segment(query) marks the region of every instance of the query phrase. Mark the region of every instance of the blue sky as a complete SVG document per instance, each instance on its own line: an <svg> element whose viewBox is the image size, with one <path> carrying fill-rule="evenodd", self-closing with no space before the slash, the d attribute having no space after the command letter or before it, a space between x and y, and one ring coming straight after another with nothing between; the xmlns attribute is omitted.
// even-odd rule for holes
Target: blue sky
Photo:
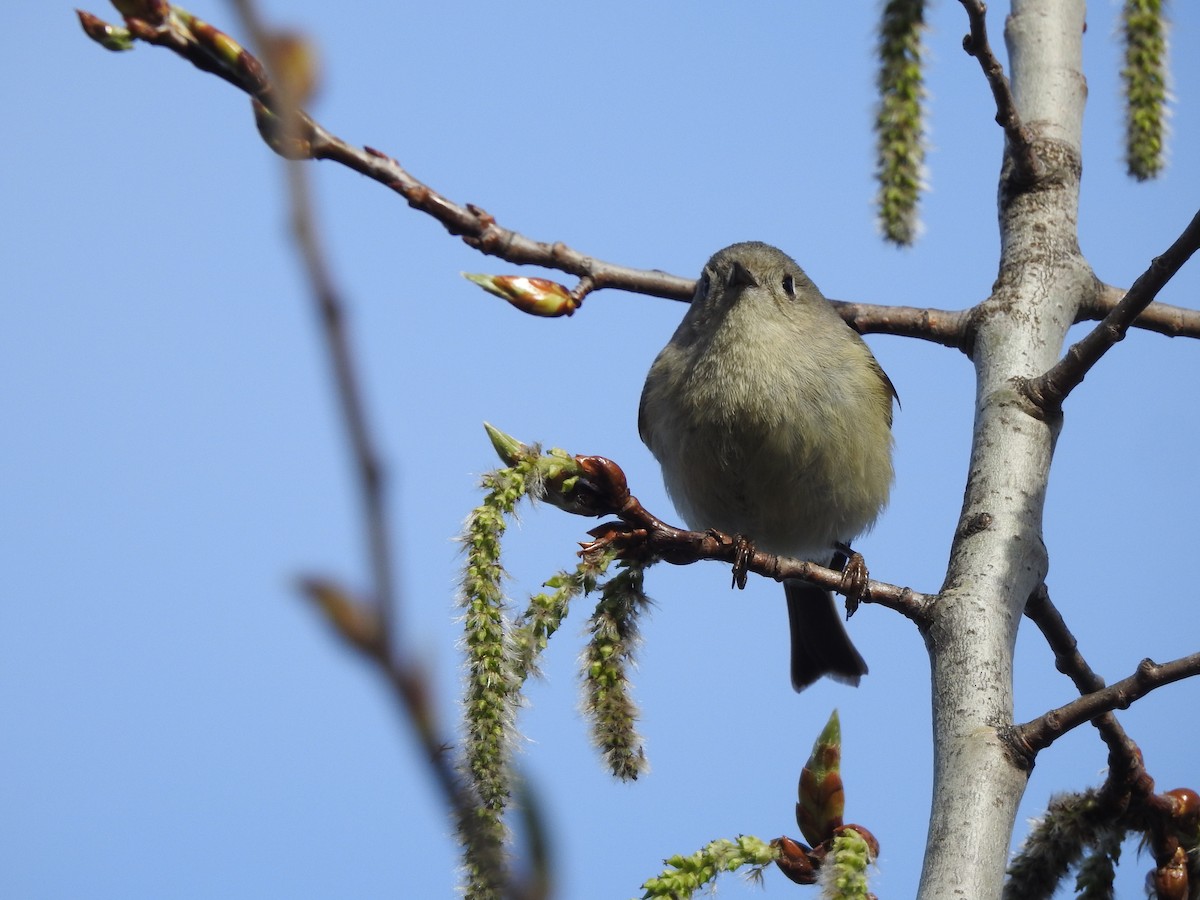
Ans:
<svg viewBox="0 0 1200 900"><path fill-rule="evenodd" d="M5 571L0 623L0 896L20 898L452 896L457 861L447 822L381 681L330 636L293 588L309 572L366 584L355 495L307 296L286 234L280 165L259 141L244 97L161 50L109 55L81 35L70 6L29 2L10 10L0 84L10 126L0 152L4 301L0 305L0 529ZM753 238L784 246L830 297L960 309L986 296L996 271L995 183L1002 139L978 65L960 51L965 15L950 1L931 9L931 183L919 245L899 252L877 240L870 203L874 4L704 5L419 4L292 2L271 11L318 41L325 77L313 114L344 139L381 148L450 198L483 206L509 227L613 261L693 276L715 248ZM831 707L841 711L849 819L869 826L882 843L877 893L912 896L927 824L931 763L927 657L915 629L888 610L864 606L851 629L872 670L858 691L827 683L796 696L789 687L782 592L765 582L731 594L723 567L655 568L636 684L652 771L635 785L612 784L587 743L575 675L587 605L580 604L552 644L524 717L521 762L546 807L563 898L631 897L669 854L691 852L715 837L792 834L795 778ZM480 424L486 419L524 439L618 459L647 507L671 515L656 465L636 436L636 405L645 371L683 312L679 303L603 291L569 320L525 318L460 278L459 271L512 271L475 253L374 183L327 163L313 173L335 273L345 293L371 414L392 476L405 639L431 671L447 730L461 679L455 601L458 530L493 459ZM1051 591L1092 665L1109 680L1200 648L1195 572L1199 346L1135 332L1103 361L1068 402L1045 515ZM1089 88L1079 240L1101 279L1128 285L1200 207L1200 10L1174 3L1172 160L1161 182L1136 186L1122 174L1114 2L1092 4L1084 56ZM932 591L940 585L965 479L974 385L966 357L929 344L879 335L869 340L904 400L896 421L897 481L890 509L860 546L876 578ZM1195 785L1197 683L1163 689L1121 716L1162 788ZM567 564L589 523L542 507L527 511L509 542L515 598ZM1099 784L1106 756L1091 730L1079 729L1039 757L1021 815L1036 815L1052 792ZM1017 643L1017 718L1028 719L1073 697L1040 638L1027 626ZM1195 308L1200 282L1194 262L1161 298ZM1150 863L1128 847L1120 894L1134 896ZM192 11L237 33L225 5L197 2ZM759 895L730 877L722 897ZM772 893L791 889L769 872Z"/></svg>

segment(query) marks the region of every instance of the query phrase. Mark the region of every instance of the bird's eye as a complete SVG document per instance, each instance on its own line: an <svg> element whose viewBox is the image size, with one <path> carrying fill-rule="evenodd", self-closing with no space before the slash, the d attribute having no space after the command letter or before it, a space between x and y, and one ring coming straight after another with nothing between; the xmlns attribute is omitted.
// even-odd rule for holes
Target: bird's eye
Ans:
<svg viewBox="0 0 1200 900"><path fill-rule="evenodd" d="M795 298L796 294L795 289L795 281L792 275L788 274L783 276L782 286L786 294L790 297Z"/></svg>
<svg viewBox="0 0 1200 900"><path fill-rule="evenodd" d="M700 300L704 299L709 291L711 279L708 271L706 269L702 274L697 284L696 289L695 299Z"/></svg>

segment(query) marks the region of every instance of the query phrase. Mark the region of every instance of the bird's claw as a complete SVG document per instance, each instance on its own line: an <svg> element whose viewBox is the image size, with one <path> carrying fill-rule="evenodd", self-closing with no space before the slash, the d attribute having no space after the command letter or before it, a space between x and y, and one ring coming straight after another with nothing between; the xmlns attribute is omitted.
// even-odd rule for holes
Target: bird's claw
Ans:
<svg viewBox="0 0 1200 900"><path fill-rule="evenodd" d="M731 588L744 589L746 585L748 576L748 569L755 550L753 543L745 535L734 535L735 558L733 563Z"/></svg>
<svg viewBox="0 0 1200 900"><path fill-rule="evenodd" d="M856 612L862 600L868 596L869 573L863 557L860 553L851 550L847 547L848 554L842 567L842 577L839 592L846 597L846 612L848 620Z"/></svg>

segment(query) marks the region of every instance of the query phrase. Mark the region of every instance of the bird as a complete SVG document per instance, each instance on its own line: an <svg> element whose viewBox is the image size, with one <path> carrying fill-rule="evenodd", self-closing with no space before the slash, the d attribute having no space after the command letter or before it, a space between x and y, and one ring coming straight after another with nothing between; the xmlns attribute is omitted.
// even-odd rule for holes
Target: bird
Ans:
<svg viewBox="0 0 1200 900"><path fill-rule="evenodd" d="M846 323L798 264L782 250L759 241L736 243L715 253L703 268L690 305L679 326L651 366L641 396L638 417L639 434L661 466L666 489L679 514L693 531L713 529L750 541L756 549L828 565L844 561L850 542L871 528L888 501L893 478L893 401L899 399L894 386L860 336ZM831 591L799 579L784 580L791 639L791 683L798 692L825 676L856 686L869 669L845 630Z"/></svg>

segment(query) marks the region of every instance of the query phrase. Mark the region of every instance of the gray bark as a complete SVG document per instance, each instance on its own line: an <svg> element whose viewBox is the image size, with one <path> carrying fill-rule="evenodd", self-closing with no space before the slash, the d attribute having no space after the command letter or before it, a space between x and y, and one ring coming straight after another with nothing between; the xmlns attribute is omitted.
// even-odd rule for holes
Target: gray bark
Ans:
<svg viewBox="0 0 1200 900"><path fill-rule="evenodd" d="M1081 161L1081 124L1087 89L1081 66L1085 8L1082 0L1015 0L1005 33L1010 59L1010 77L1019 115L1032 137L1042 169L1035 183L1017 183L1007 153L1002 167L999 192L1000 266L993 292L974 312L974 361L977 380L976 411L968 483L946 578L925 637L932 661L935 753L935 784L927 850L919 890L919 898L999 898L1017 809L1028 778L1022 761L1007 752L999 731L1013 721L1012 656L1025 601L1044 579L1048 558L1041 536L1046 485L1059 423L1043 419L1019 391L1019 379L1041 374L1058 360L1077 306L1098 287L1079 251L1076 232Z"/></svg>

